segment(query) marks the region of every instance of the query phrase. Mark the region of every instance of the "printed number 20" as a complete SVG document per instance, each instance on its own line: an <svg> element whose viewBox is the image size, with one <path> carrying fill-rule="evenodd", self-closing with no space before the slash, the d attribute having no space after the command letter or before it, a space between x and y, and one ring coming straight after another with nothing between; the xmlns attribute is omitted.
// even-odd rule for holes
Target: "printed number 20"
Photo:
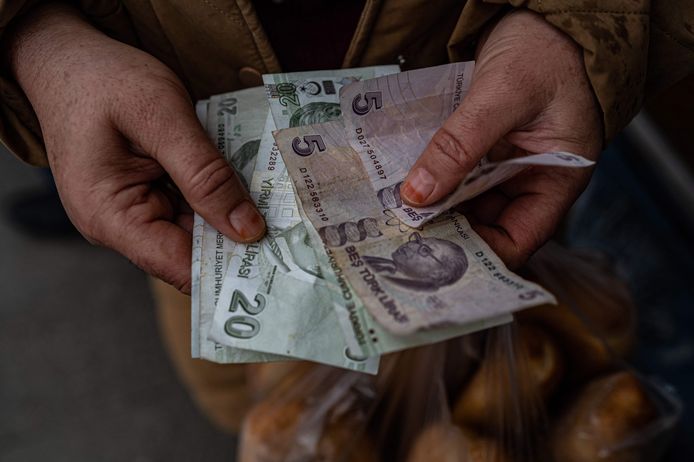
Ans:
<svg viewBox="0 0 694 462"><path fill-rule="evenodd" d="M261 294L256 294L254 301L258 304L254 306L243 293L238 290L234 290L229 308L229 312L236 312L239 306L248 314L236 314L230 317L224 324L224 329L227 334L233 337L244 339L248 339L252 338L259 333L260 328L260 324L258 320L250 315L256 315L264 310L266 303L266 298Z"/></svg>
<svg viewBox="0 0 694 462"><path fill-rule="evenodd" d="M295 153L301 156L307 156L311 155L314 151L317 146L320 153L326 150L326 146L320 135L307 135L302 138L296 137L292 140L292 147ZM305 145L304 147L302 144L302 140Z"/></svg>
<svg viewBox="0 0 694 462"><path fill-rule="evenodd" d="M352 102L352 108L354 113L358 115L365 115L373 108L377 109L381 109L383 104L382 99L382 92L378 91L372 92L367 92L363 94L364 103L361 102L362 94L357 94L354 98Z"/></svg>

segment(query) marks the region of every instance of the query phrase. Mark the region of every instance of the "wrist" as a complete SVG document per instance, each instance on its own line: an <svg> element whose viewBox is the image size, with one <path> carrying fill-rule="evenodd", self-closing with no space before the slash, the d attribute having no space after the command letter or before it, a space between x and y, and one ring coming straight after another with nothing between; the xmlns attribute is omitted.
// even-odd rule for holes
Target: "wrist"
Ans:
<svg viewBox="0 0 694 462"><path fill-rule="evenodd" d="M5 60L12 75L32 101L33 95L57 76L67 62L69 51L76 44L85 44L85 38L102 34L82 18L78 11L69 5L50 3L37 6L16 22L8 32L5 38Z"/></svg>

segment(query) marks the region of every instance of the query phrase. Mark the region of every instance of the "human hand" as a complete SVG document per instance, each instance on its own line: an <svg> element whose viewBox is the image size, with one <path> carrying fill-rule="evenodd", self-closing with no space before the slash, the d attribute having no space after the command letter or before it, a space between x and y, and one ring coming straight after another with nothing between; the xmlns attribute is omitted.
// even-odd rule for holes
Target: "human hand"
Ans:
<svg viewBox="0 0 694 462"><path fill-rule="evenodd" d="M469 92L460 106L436 133L427 147L410 171L401 191L404 201L415 206L431 205L449 194L487 153L494 159L552 151L566 151L576 153L592 160L597 159L602 143L601 113L584 70L580 48L568 37L534 13L519 9L507 15L494 26L479 47L476 65ZM510 267L518 267L553 234L561 219L587 184L593 170L532 167L518 176L463 204L461 209L478 233Z"/></svg>
<svg viewBox="0 0 694 462"><path fill-rule="evenodd" d="M14 32L10 43L9 60L15 76L27 95L39 119L49 161L62 202L75 227L91 242L115 249L144 270L186 292L190 291L192 209L222 233L237 241L248 242L259 239L265 232L264 221L233 171L212 145L198 121L185 89L171 70L150 55L109 38L89 25L76 12L65 6L46 5L34 11ZM168 182L169 177L179 190Z"/></svg>

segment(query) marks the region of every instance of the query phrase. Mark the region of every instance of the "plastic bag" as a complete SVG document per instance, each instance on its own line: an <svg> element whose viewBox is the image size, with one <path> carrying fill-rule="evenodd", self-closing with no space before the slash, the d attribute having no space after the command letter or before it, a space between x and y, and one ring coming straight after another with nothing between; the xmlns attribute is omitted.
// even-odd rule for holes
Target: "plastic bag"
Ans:
<svg viewBox="0 0 694 462"><path fill-rule="evenodd" d="M603 258L550 245L541 250L526 266L524 275L541 283L556 295L561 305L532 308L517 315L513 323L444 342L385 356L377 377L299 362L288 372L282 372L280 383L248 414L241 434L240 462L299 461L515 462L536 461L577 462L597 461L614 462L656 461L661 456L682 409L673 391L628 369L624 361L635 339L635 311L625 287Z"/></svg>
<svg viewBox="0 0 694 462"><path fill-rule="evenodd" d="M241 437L238 461L245 462L354 461L377 462L375 445L365 432L375 397L372 377L360 373L305 363L296 363L285 379L264 399L253 408L244 420ZM263 368L270 369L274 366L268 365Z"/></svg>

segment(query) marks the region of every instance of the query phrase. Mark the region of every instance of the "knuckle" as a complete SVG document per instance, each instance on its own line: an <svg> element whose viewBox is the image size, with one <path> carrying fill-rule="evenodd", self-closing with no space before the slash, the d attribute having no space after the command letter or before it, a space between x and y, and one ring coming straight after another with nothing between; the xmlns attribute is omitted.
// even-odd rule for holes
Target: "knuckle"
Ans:
<svg viewBox="0 0 694 462"><path fill-rule="evenodd" d="M536 247L531 246L526 242L522 243L514 240L511 241L511 246L508 250L502 257L508 268L514 271L523 266L535 251Z"/></svg>
<svg viewBox="0 0 694 462"><path fill-rule="evenodd" d="M495 228L503 237L508 244L499 255L510 270L515 270L523 266L530 258L549 238L553 234L554 228L539 227L542 229L524 223L516 222L513 227L505 227L501 225L496 225Z"/></svg>
<svg viewBox="0 0 694 462"><path fill-rule="evenodd" d="M102 247L105 245L103 240L98 236L92 225L87 224L86 226L82 224L74 222L74 225L76 229L85 240L90 244L96 246Z"/></svg>
<svg viewBox="0 0 694 462"><path fill-rule="evenodd" d="M88 243L95 246L104 247L105 243L101 238L97 237L97 235L94 231L88 230L83 230L77 227L78 230Z"/></svg>
<svg viewBox="0 0 694 462"><path fill-rule="evenodd" d="M541 247L544 242L546 241L546 237L541 234L543 233L535 232L531 234L527 243L518 249L517 257L519 261L519 266L527 261L537 249Z"/></svg>
<svg viewBox="0 0 694 462"><path fill-rule="evenodd" d="M443 126L433 135L430 145L433 154L444 169L448 170L452 170L457 173L464 172L472 168L475 162L473 155L460 139Z"/></svg>
<svg viewBox="0 0 694 462"><path fill-rule="evenodd" d="M174 272L169 269L160 267L152 262L147 258L141 255L134 254L132 255L125 255L132 265L144 272L171 285L180 291L190 284L188 280L181 275Z"/></svg>
<svg viewBox="0 0 694 462"><path fill-rule="evenodd" d="M142 270L154 277L163 281L175 288L180 292L188 294L190 293L190 285L191 285L189 277L181 273L176 273L172 271L162 270L158 270L155 268L139 265L134 262L132 262Z"/></svg>
<svg viewBox="0 0 694 462"><path fill-rule="evenodd" d="M101 247L108 246L108 236L105 225L98 210L94 210L89 207L80 208L68 213L74 226L77 230L90 244ZM70 207L71 211L74 208Z"/></svg>
<svg viewBox="0 0 694 462"><path fill-rule="evenodd" d="M139 266L142 270L174 287L180 292L188 294L190 293L190 287L191 283L189 277L183 273L168 270L158 271L154 268L150 267L145 267Z"/></svg>
<svg viewBox="0 0 694 462"><path fill-rule="evenodd" d="M554 231L553 227L544 228L540 229L536 228L525 227L522 231L523 237L515 241L515 252L513 258L513 266L516 268L521 266L547 241Z"/></svg>
<svg viewBox="0 0 694 462"><path fill-rule="evenodd" d="M192 174L187 182L188 189L191 201L200 204L212 200L224 198L224 196L233 193L233 187L236 175L221 156L208 162L201 168Z"/></svg>
<svg viewBox="0 0 694 462"><path fill-rule="evenodd" d="M174 287L180 292L184 293L185 294L190 294L191 292L191 284L189 279L187 278L183 279L179 278L174 280L170 284Z"/></svg>
<svg viewBox="0 0 694 462"><path fill-rule="evenodd" d="M512 254L507 256L505 263L510 270L515 271L524 266L534 252L534 251L525 251Z"/></svg>

